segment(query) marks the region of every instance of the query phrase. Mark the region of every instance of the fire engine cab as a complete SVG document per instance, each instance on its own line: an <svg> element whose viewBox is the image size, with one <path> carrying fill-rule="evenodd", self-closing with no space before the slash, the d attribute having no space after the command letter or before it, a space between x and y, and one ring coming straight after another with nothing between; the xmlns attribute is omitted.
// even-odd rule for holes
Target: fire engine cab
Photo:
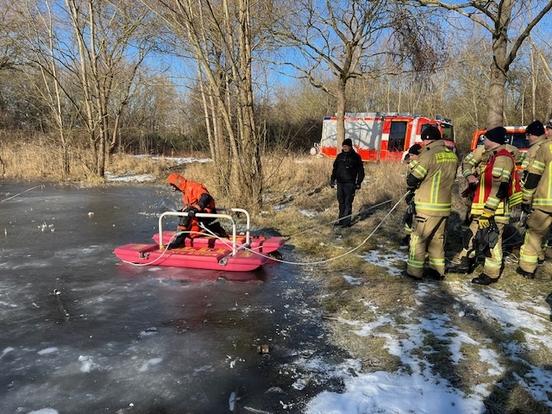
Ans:
<svg viewBox="0 0 552 414"><path fill-rule="evenodd" d="M438 116L434 119L417 115L398 113L377 113L349 113L345 115L345 137L352 140L354 148L364 161L399 161L403 159L406 152L414 143L421 143L421 132L426 125L434 125L439 128L449 147L454 148L454 139L453 126L450 120ZM311 152L333 158L340 152L341 144L337 142L337 135L336 131L337 121L335 116L328 116L323 119L322 137L320 143L315 145Z"/></svg>
<svg viewBox="0 0 552 414"><path fill-rule="evenodd" d="M525 133L526 126L503 126L506 130L506 139L505 143L517 147L521 152L526 152L530 145ZM471 149L473 150L479 145L483 145L484 137L486 130L482 129L483 130L476 130L472 136Z"/></svg>

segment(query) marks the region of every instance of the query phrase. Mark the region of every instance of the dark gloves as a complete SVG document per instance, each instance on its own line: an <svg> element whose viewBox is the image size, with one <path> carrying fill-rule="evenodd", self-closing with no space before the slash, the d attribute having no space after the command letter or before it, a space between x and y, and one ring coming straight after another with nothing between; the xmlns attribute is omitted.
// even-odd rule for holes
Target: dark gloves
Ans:
<svg viewBox="0 0 552 414"><path fill-rule="evenodd" d="M330 181L330 186L332 189L335 188L336 184L335 181Z"/></svg>
<svg viewBox="0 0 552 414"><path fill-rule="evenodd" d="M191 209L187 210L188 216L189 217L193 218L198 212L198 210L194 208L189 208Z"/></svg>
<svg viewBox="0 0 552 414"><path fill-rule="evenodd" d="M359 183L360 184L356 184L355 188L358 190L361 188L361 184Z"/></svg>
<svg viewBox="0 0 552 414"><path fill-rule="evenodd" d="M521 205L521 209L523 213L528 214L530 214L531 213L533 209L532 210L532 205L528 203L522 203Z"/></svg>
<svg viewBox="0 0 552 414"><path fill-rule="evenodd" d="M407 204L411 204L414 198L415 194L414 190L411 189L410 188L405 197L405 201Z"/></svg>

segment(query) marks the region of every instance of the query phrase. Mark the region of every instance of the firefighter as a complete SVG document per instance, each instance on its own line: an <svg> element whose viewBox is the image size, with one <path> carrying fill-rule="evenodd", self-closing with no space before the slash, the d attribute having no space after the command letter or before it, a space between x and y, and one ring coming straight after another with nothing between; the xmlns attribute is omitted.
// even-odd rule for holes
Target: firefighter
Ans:
<svg viewBox="0 0 552 414"><path fill-rule="evenodd" d="M520 256L519 265L517 272L525 277L533 278L537 269L539 258L543 256L543 243L552 223L552 166L552 143L548 140L541 144L534 158L528 167L526 179L524 183L522 208L529 216L527 223L528 228L526 232L524 242L520 250Z"/></svg>
<svg viewBox="0 0 552 414"><path fill-rule="evenodd" d="M167 179L168 184L172 187L174 191L180 191L182 194L183 208L181 211L189 213L187 217L181 217L177 230L184 233L179 234L168 246L169 250L183 245L186 237L193 239L201 236L204 231L200 225L200 223L213 233L220 237L227 237L227 233L217 221L213 218L200 218L196 217L196 213L216 213L215 201L203 184L185 179L184 177L176 173L171 173Z"/></svg>
<svg viewBox="0 0 552 414"><path fill-rule="evenodd" d="M333 164L333 168L330 181L331 188L335 188L337 183L337 198L339 205L339 221L334 226L351 227L352 206L356 190L360 189L365 174L361 157L353 149L351 139L346 138L342 144L342 151L336 158Z"/></svg>
<svg viewBox="0 0 552 414"><path fill-rule="evenodd" d="M443 279L445 274L444 238L447 220L451 210L451 195L458 165L458 159L455 153L447 148L437 127L430 125L424 128L421 135L422 140L428 141L421 151L419 156L409 164L410 172L407 178L408 193L406 199L409 204L414 200L415 214L410 244L406 275L418 281L425 275L437 279ZM425 255L429 256L429 269L424 273Z"/></svg>
<svg viewBox="0 0 552 414"><path fill-rule="evenodd" d="M515 185L515 162L512 154L505 145L506 131L503 127L496 127L486 132L484 142L486 151L483 155L484 162L479 165L479 177L473 198L471 209L472 221L469 228L470 235L462 251L453 260L450 270L461 273L469 273L476 255L484 254L485 258L483 273L472 279L472 283L483 285L488 285L497 281L500 276L502 268L502 236L505 225L509 223L510 211L510 204L516 204L512 200L517 200L519 194Z"/></svg>
<svg viewBox="0 0 552 414"><path fill-rule="evenodd" d="M531 164L537 153L542 144L546 142L547 138L544 125L540 121L536 120L527 126L525 132L527 136L529 143L529 148L524 155L522 165L522 169L523 173L522 182L524 182L528 174L527 171L528 166Z"/></svg>
<svg viewBox="0 0 552 414"><path fill-rule="evenodd" d="M401 241L401 246L408 246L410 242L410 238L412 231L412 227L415 214L414 200L412 200L408 205L405 213L403 219L404 228L403 228L405 235ZM413 160L417 160L419 156L422 149L422 145L420 143L416 143L410 147L404 159L405 162L410 162Z"/></svg>

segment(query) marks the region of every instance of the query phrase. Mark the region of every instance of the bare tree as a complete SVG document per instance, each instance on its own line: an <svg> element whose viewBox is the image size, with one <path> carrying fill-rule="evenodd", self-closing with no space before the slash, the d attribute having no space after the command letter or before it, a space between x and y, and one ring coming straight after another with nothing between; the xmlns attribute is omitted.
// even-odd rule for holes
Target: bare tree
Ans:
<svg viewBox="0 0 552 414"><path fill-rule="evenodd" d="M382 28L389 23L382 21L385 0L349 0L342 2L334 2L327 0L322 3L314 0L299 0L289 4L288 10L295 10L288 19L282 17L280 26L275 30L276 39L284 46L291 46L294 51L298 52L299 57L286 60L285 64L292 67L300 73L299 77L307 80L315 87L323 90L336 99L337 137L338 145L345 137L344 117L347 106L346 100L348 83L352 79L361 77L365 73L370 71L374 63L373 59L381 53L374 48L380 36ZM325 76L328 70L333 77Z"/></svg>
<svg viewBox="0 0 552 414"><path fill-rule="evenodd" d="M258 34L254 17L265 6L265 2L253 2L249 0L224 0L217 2L210 0L170 0L144 1L182 40L182 45L192 53L198 65L198 79L202 86L202 99L204 106L204 118L209 127L213 141L210 143L216 163L223 165L228 162L231 169L230 186L225 189L245 201L257 210L262 203L262 185L263 181L260 154L260 136L257 126L254 107L252 62L254 49L258 43ZM224 160L227 147L230 156ZM221 149L223 154L216 154Z"/></svg>
<svg viewBox="0 0 552 414"><path fill-rule="evenodd" d="M552 0L528 2L512 0L491 0L487 1L475 0L469 0L460 2L440 0L401 0L405 3L437 8L457 13L469 19L489 32L492 37L492 53L493 59L490 69L490 76L491 80L488 97L489 107L487 118L487 127L491 128L503 124L505 103L505 86L509 70L517 55L520 48L533 29L552 8ZM512 21L516 16L520 20L527 20L517 35L512 34L513 28ZM535 13L531 16L531 11Z"/></svg>

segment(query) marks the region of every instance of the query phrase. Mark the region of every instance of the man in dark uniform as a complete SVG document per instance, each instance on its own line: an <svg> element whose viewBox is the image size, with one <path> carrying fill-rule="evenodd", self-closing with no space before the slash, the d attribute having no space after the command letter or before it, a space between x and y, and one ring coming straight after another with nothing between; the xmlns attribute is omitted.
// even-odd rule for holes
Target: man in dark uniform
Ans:
<svg viewBox="0 0 552 414"><path fill-rule="evenodd" d="M336 158L333 165L333 169L330 182L332 189L337 185L337 197L339 205L339 221L335 224L338 226L348 227L351 225L352 205L354 199L355 191L359 189L364 178L364 170L361 157L353 150L351 139L345 139L342 144L342 152Z"/></svg>

